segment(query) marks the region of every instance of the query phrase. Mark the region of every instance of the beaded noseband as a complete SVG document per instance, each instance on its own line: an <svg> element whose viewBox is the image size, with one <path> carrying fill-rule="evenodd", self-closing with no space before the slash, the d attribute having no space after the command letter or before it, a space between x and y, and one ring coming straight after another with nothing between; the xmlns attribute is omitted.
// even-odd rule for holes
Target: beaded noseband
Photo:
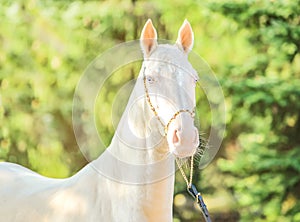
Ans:
<svg viewBox="0 0 300 222"><path fill-rule="evenodd" d="M164 124L160 117L159 116L156 110L151 101L149 93L146 82L146 75L145 73L146 67L144 67L143 74L144 87L146 98L151 110L152 110L154 114L164 129L164 135L162 136L166 137L168 132L169 127L172 121L176 119L179 114L182 113L186 112L190 114L193 119L195 115L195 108L191 111L188 109L181 109L174 113L174 114L170 119L167 124Z"/></svg>

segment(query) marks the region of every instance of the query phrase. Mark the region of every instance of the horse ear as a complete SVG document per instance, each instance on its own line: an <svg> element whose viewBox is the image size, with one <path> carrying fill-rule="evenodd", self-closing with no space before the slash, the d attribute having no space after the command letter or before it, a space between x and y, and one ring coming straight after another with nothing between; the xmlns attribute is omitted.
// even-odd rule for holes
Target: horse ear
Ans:
<svg viewBox="0 0 300 222"><path fill-rule="evenodd" d="M193 46L194 40L194 36L192 28L189 22L188 22L186 18L185 20L183 23L183 24L179 30L178 35L177 42L176 40L176 45L185 53L189 53L190 49L191 51Z"/></svg>
<svg viewBox="0 0 300 222"><path fill-rule="evenodd" d="M140 41L141 47L143 51L145 57L149 57L152 52L154 51L157 46L157 33L152 23L151 19L148 19L142 31Z"/></svg>

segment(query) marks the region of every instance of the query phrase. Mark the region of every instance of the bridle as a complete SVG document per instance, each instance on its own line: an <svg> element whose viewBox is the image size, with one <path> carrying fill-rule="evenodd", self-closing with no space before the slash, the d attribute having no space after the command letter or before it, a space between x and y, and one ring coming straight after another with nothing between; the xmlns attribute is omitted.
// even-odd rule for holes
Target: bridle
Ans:
<svg viewBox="0 0 300 222"><path fill-rule="evenodd" d="M178 158L175 158L176 162L177 165L187 185L187 190L190 195L196 200L201 209L201 210L206 222L211 222L210 216L202 197L200 192L198 192L196 186L192 183L193 175L194 155L192 155L191 158L191 164L189 181L182 167L179 163ZM146 67L144 67L143 74L143 79L145 95L148 104L154 115L164 129L164 133L163 137L166 137L169 129L169 127L173 120L175 120L179 114L184 113L189 113L194 120L195 112L195 106L192 111L188 109L181 109L174 113L173 115L165 125L163 121L162 121L157 112L151 101L146 81L146 77L145 70L146 72Z"/></svg>
<svg viewBox="0 0 300 222"><path fill-rule="evenodd" d="M143 74L143 78L145 94L148 104L154 115L157 119L161 125L164 129L164 135L162 136L166 137L168 132L169 127L172 121L176 119L178 115L185 112L190 114L193 119L195 115L195 108L191 111L188 109L181 109L174 113L174 114L165 125L164 123L159 116L156 110L151 101L149 93L146 82L146 75L145 73L146 67L144 67Z"/></svg>

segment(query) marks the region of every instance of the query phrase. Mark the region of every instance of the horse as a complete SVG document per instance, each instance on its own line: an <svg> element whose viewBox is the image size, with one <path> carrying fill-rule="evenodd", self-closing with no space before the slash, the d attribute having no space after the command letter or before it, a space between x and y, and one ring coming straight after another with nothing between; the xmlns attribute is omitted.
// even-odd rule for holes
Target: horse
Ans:
<svg viewBox="0 0 300 222"><path fill-rule="evenodd" d="M19 165L6 162L0 163L0 221L13 222L42 222L53 221L57 222L108 221L172 221L172 213L175 171L175 158L185 158L194 155L199 144L199 133L194 124L195 102L195 87L198 80L198 75L188 60L188 54L192 49L194 41L194 36L192 28L189 22L185 20L179 30L175 45L158 43L156 30L149 18L141 32L140 45L144 57L141 69L124 112L109 146L99 157L85 166L77 173L69 178L61 179L47 178ZM128 176L141 183L125 183Z"/></svg>

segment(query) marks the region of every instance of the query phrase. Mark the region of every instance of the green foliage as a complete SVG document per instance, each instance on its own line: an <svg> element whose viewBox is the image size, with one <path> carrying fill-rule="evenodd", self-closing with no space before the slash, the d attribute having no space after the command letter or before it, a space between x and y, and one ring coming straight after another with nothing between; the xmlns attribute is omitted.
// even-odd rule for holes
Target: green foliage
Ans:
<svg viewBox="0 0 300 222"><path fill-rule="evenodd" d="M299 137L300 121L299 111L300 107L300 38L299 1L228 1L223 3L214 3L210 6L215 10L233 19L240 28L248 31L248 41L252 46L255 53L242 64L238 65L230 64L226 66L231 68L224 71L231 77L222 80L226 93L231 96L230 106L231 116L227 143L236 144L238 151L235 156L226 156L230 160L220 159L218 162L220 169L228 174L225 180L227 186L232 188L238 203L241 220L293 221L299 219L300 206L298 202L300 182L300 161L298 157L300 153L300 141Z"/></svg>

